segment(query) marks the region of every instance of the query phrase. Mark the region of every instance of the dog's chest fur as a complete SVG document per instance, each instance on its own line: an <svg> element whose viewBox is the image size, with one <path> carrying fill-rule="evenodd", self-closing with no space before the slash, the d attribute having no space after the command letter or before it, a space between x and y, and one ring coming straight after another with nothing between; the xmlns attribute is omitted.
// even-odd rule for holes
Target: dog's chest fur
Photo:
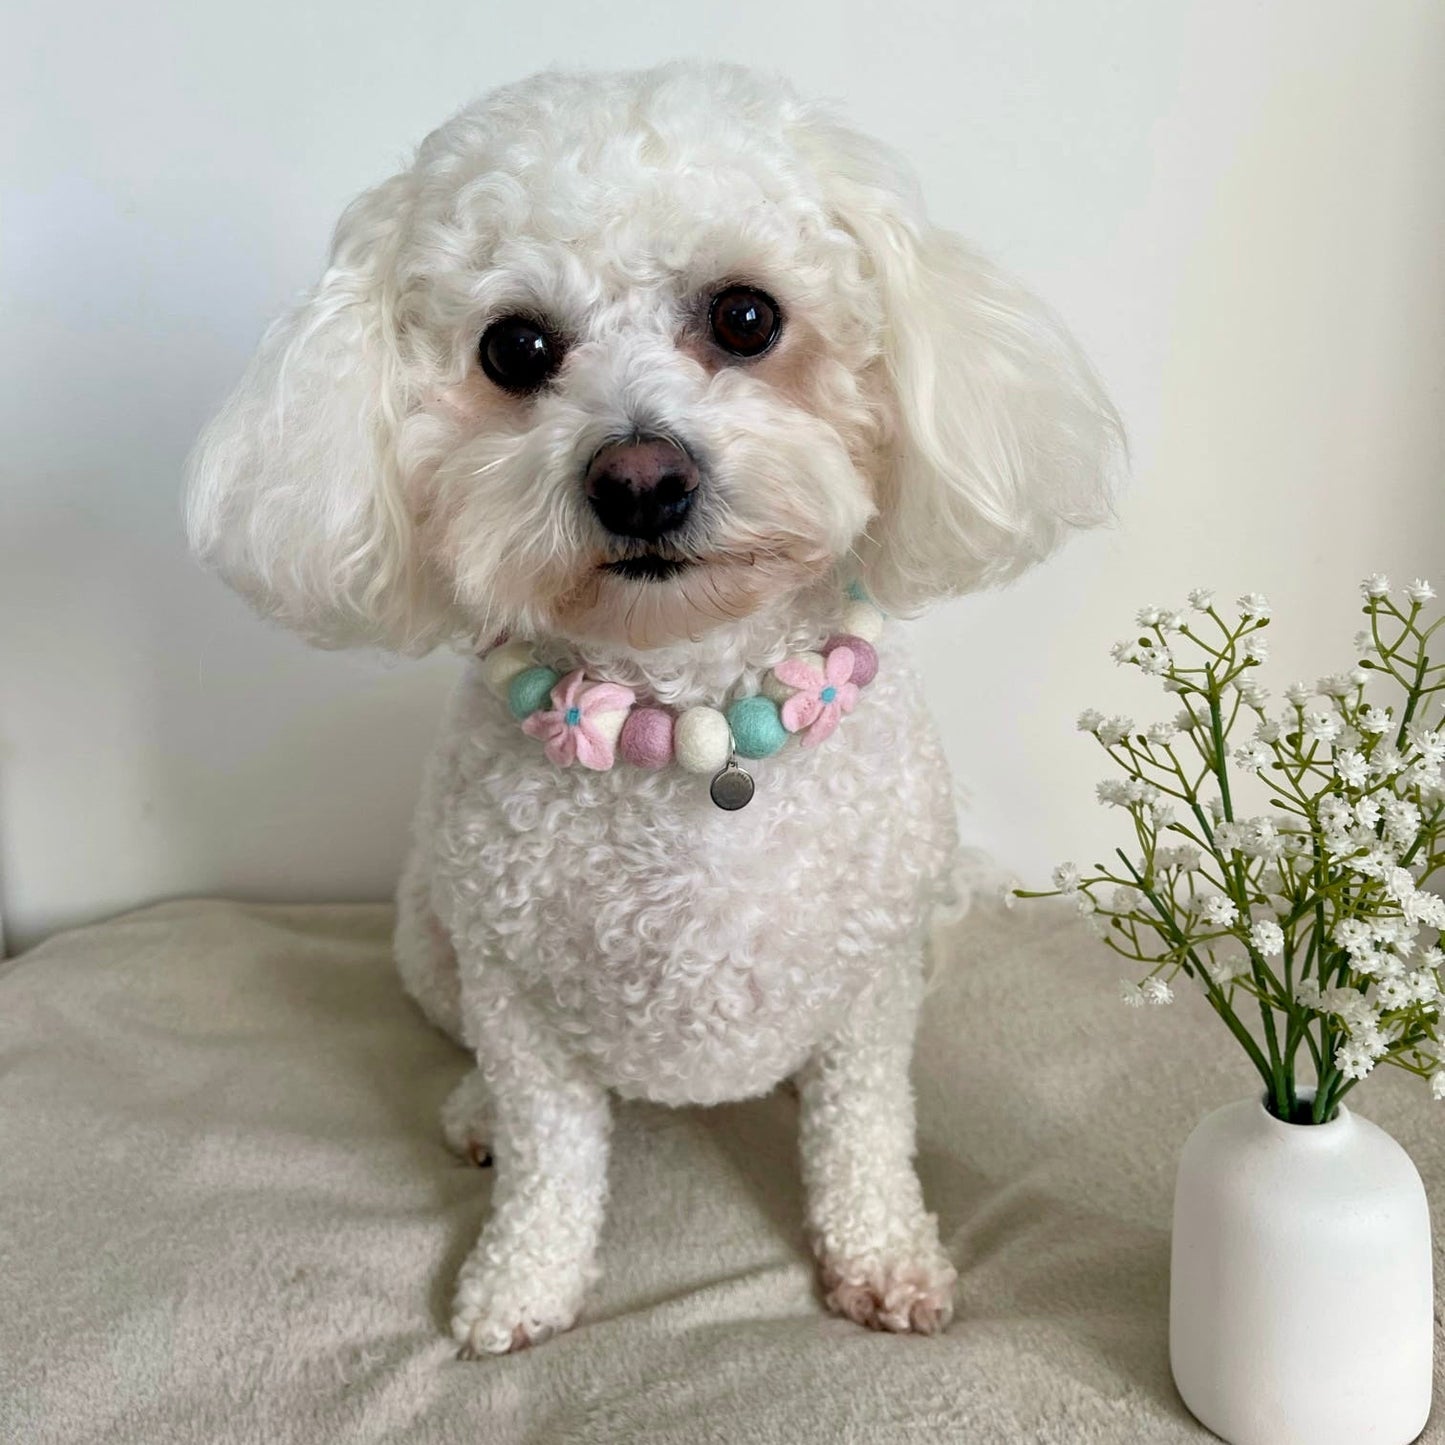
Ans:
<svg viewBox="0 0 1445 1445"><path fill-rule="evenodd" d="M715 1101L764 1091L796 1068L819 1040L838 1026L861 989L890 970L914 970L929 913L947 885L955 848L954 814L947 770L915 676L891 634L881 646L880 674L833 736L811 750L792 739L775 758L747 764L758 782L754 802L739 813L723 813L708 800L708 780L673 768L652 774L621 763L605 774L552 766L471 669L459 690L428 776L421 823L431 820L435 906L459 947L464 1010L518 1005L567 1042L600 1081L622 1093L670 1103Z"/></svg>

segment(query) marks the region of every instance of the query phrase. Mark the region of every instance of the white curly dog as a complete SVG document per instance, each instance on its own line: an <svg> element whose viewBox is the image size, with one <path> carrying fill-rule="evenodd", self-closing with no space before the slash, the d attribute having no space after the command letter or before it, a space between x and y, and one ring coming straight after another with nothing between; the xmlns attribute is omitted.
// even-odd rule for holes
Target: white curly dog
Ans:
<svg viewBox="0 0 1445 1445"><path fill-rule="evenodd" d="M431 1019L474 1051L477 1065L443 1113L452 1146L496 1158L493 1210L456 1287L453 1329L465 1355L518 1349L574 1323L591 1278L606 1194L610 1095L682 1105L748 1098L797 1080L808 1228L829 1307L869 1327L931 1333L949 1322L956 1276L916 1180L910 1060L930 911L949 892L956 829L944 757L892 624L876 639L877 677L833 735L751 764L758 796L740 812L714 807L702 768L718 764L716 728L676 739L672 766L611 766L615 724L585 767L523 732L510 682L528 661L626 687L657 711L718 710L767 688L769 669L845 629L849 583L893 616L1012 574L1106 512L1119 425L1086 361L1046 308L925 216L906 166L775 79L739 68L689 63L617 75L545 74L490 94L428 136L410 167L360 197L340 220L329 268L311 295L269 331L238 390L202 438L192 461L188 520L194 548L265 614L325 645L370 644L413 654L447 641L472 652L504 632L531 651L511 668L470 661L430 766L400 893L395 949L404 983Z"/></svg>

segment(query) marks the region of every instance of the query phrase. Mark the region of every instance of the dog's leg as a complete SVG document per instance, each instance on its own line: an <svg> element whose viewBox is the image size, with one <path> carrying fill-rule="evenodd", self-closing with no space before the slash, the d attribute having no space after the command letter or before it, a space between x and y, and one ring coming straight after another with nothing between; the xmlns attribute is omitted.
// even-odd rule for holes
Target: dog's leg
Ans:
<svg viewBox="0 0 1445 1445"><path fill-rule="evenodd" d="M424 849L415 843L408 858L397 890L397 911L393 942L394 954L405 990L415 1000L429 1020L459 1043L463 1041L458 963L452 942L432 907L430 892L430 872Z"/></svg>
<svg viewBox="0 0 1445 1445"><path fill-rule="evenodd" d="M610 1113L605 1092L547 1050L514 1051L505 1040L481 1041L487 1060L486 1083L493 1105L492 1151L496 1168L492 1213L459 1275L451 1326L463 1359L524 1348L572 1325L595 1271L594 1256L604 1210Z"/></svg>
<svg viewBox="0 0 1445 1445"><path fill-rule="evenodd" d="M956 1271L939 1244L935 1217L926 1212L914 1167L915 1117L909 1070L917 1005L917 989L899 980L895 992L880 986L859 1002L845 1028L824 1043L799 1075L802 1162L810 1233L819 1260L827 1307L869 1328L930 1334L943 1329L951 1318Z"/></svg>
<svg viewBox="0 0 1445 1445"><path fill-rule="evenodd" d="M494 1113L490 1091L480 1070L473 1068L457 1085L444 1103L441 1113L442 1132L448 1148L461 1158L478 1167L488 1167L492 1162L491 1142L494 1128Z"/></svg>

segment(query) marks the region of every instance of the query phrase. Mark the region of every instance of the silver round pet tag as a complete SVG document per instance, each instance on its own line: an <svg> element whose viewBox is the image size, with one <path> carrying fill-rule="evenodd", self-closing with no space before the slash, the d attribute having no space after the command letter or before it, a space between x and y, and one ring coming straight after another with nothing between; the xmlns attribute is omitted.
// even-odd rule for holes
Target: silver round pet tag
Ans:
<svg viewBox="0 0 1445 1445"><path fill-rule="evenodd" d="M754 795L755 787L753 777L738 765L735 760L730 759L723 769L713 777L710 787L710 796L715 805L724 810L736 811L748 806Z"/></svg>

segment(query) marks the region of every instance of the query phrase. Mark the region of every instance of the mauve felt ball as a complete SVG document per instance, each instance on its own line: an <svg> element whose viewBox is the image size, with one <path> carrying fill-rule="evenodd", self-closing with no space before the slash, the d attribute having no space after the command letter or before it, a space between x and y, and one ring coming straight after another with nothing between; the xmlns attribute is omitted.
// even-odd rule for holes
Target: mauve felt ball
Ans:
<svg viewBox="0 0 1445 1445"><path fill-rule="evenodd" d="M640 707L632 709L622 727L618 745L622 756L628 762L641 768L658 769L667 766L672 760L674 751L673 740L674 721L671 714L661 709Z"/></svg>
<svg viewBox="0 0 1445 1445"><path fill-rule="evenodd" d="M861 688L874 681L878 670L878 656L873 645L858 636L840 635L829 639L823 650L825 657L840 646L847 646L853 654L853 669L849 680Z"/></svg>
<svg viewBox="0 0 1445 1445"><path fill-rule="evenodd" d="M535 666L527 669L514 677L509 685L507 696L510 710L516 718L523 719L549 704L551 692L559 680L559 674L550 668Z"/></svg>
<svg viewBox="0 0 1445 1445"><path fill-rule="evenodd" d="M751 759L767 758L777 752L787 740L788 734L782 723L778 705L767 696L758 695L738 699L728 708L726 716L732 732L735 751L742 756Z"/></svg>

